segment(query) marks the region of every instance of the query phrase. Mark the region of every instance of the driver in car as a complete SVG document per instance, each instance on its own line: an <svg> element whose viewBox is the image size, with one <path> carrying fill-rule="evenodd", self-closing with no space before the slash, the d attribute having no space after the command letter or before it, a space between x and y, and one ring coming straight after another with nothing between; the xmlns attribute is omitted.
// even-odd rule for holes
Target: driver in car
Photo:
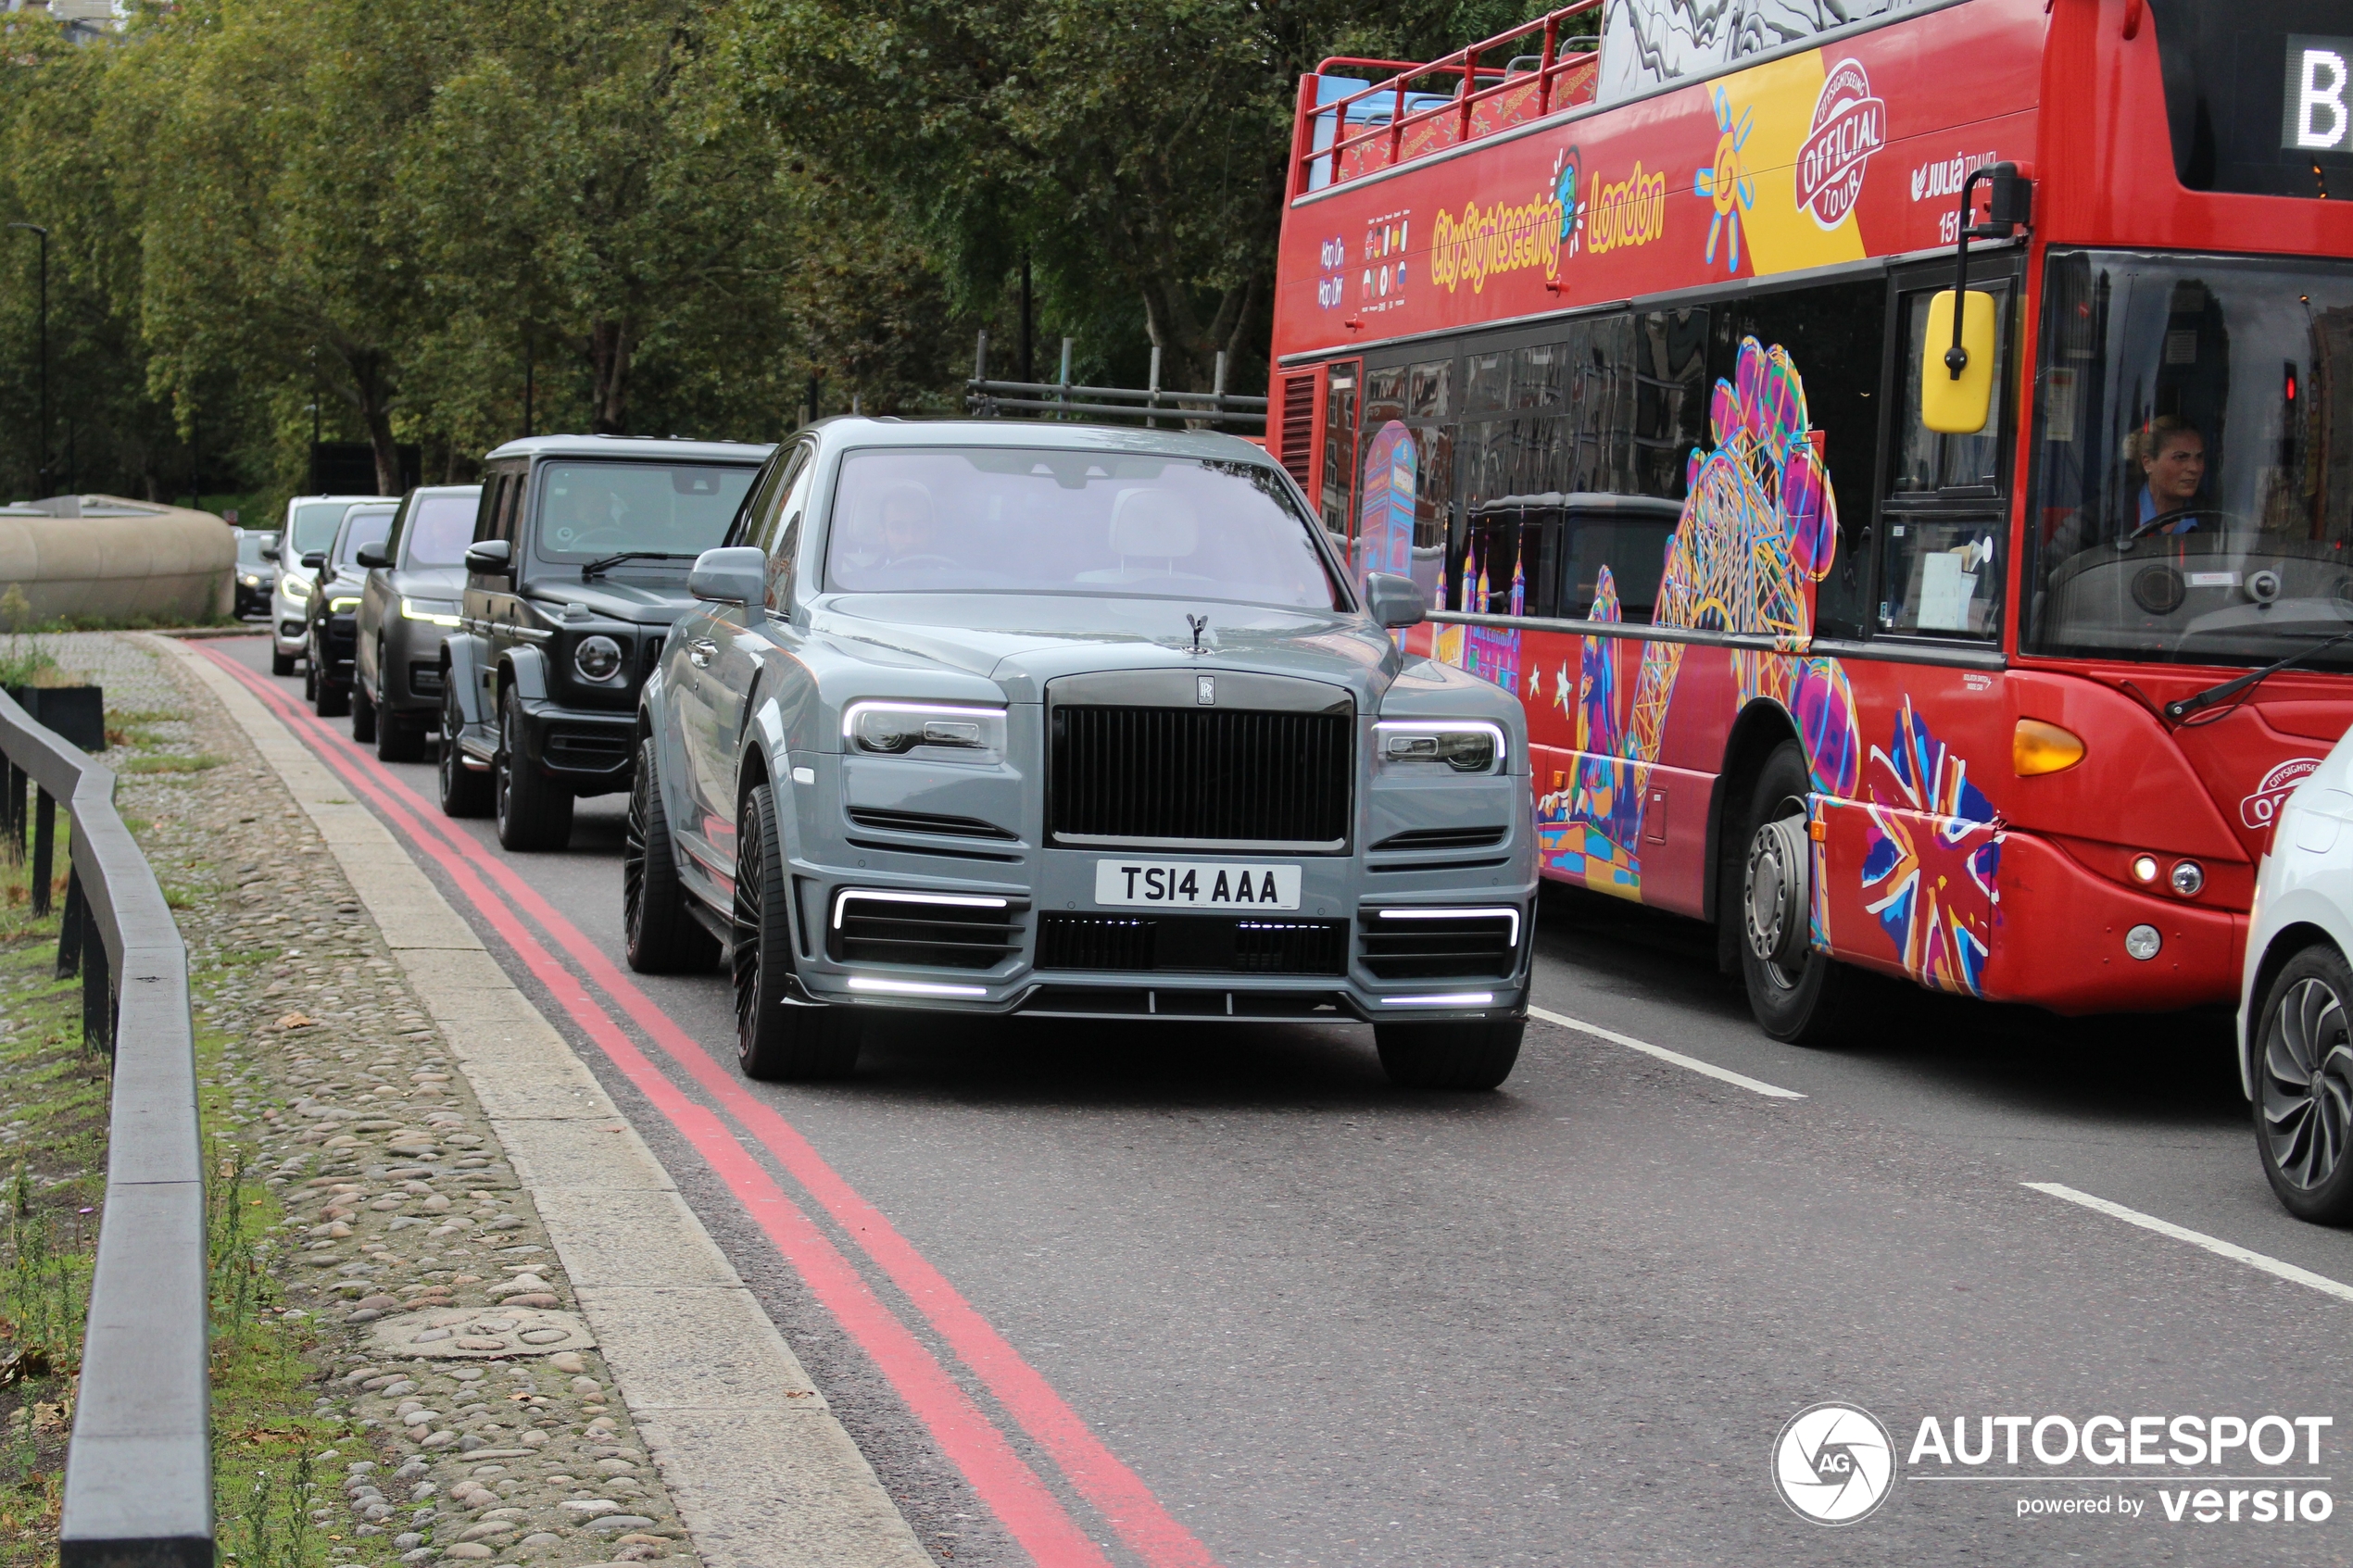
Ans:
<svg viewBox="0 0 2353 1568"><path fill-rule="evenodd" d="M913 481L902 481L891 485L879 499L885 568L907 566L939 566L952 564L938 551L937 523L929 491Z"/></svg>
<svg viewBox="0 0 2353 1568"><path fill-rule="evenodd" d="M2146 533L2158 520L2194 508L2203 484L2207 466L2206 443L2196 427L2175 416L2161 416L2150 421L2136 438L2136 455L2144 481L2139 498L2139 531ZM2154 530L2177 534L2191 532L2199 524L2194 513Z"/></svg>
<svg viewBox="0 0 2353 1568"><path fill-rule="evenodd" d="M560 496L560 508L550 508L550 535L559 549L577 550L610 541L598 536L611 534L618 521L618 509L610 492L574 473Z"/></svg>

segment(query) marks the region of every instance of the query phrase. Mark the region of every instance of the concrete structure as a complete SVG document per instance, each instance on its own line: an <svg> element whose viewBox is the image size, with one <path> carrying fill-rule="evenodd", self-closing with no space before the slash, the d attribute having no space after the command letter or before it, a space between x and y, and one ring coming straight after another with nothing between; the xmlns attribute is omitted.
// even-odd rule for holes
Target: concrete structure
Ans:
<svg viewBox="0 0 2353 1568"><path fill-rule="evenodd" d="M212 513L97 495L59 496L0 507L0 630L19 630L68 619L117 621L144 617L191 623L231 613L233 601L234 531Z"/></svg>

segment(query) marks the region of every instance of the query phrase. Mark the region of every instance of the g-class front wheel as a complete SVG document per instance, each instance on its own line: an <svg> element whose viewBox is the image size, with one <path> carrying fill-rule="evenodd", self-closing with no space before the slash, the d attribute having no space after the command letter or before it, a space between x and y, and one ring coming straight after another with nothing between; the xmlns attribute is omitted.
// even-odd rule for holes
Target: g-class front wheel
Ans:
<svg viewBox="0 0 2353 1568"><path fill-rule="evenodd" d="M860 1049L862 1021L852 1008L799 1003L790 995L791 956L789 894L773 792L764 783L748 793L738 821L732 968L736 1008L738 1062L748 1078L808 1082L847 1076L854 1068Z"/></svg>
<svg viewBox="0 0 2353 1568"><path fill-rule="evenodd" d="M471 770L464 765L459 739L464 725L454 692L445 696L441 745L436 771L440 806L447 817L470 818L484 816L490 807L490 779L486 774Z"/></svg>
<svg viewBox="0 0 2353 1568"><path fill-rule="evenodd" d="M640 742L625 820L622 872L623 882L625 950L632 970L648 973L708 972L718 956L718 943L694 917L686 901L690 896L681 884L655 771L656 744L649 736Z"/></svg>
<svg viewBox="0 0 2353 1568"><path fill-rule="evenodd" d="M519 696L510 687L501 706L500 746L492 768L495 818L500 846L513 852L562 848L570 843L574 798L569 790L529 765L520 755L523 716Z"/></svg>
<svg viewBox="0 0 2353 1568"><path fill-rule="evenodd" d="M1394 1087L1484 1091L1498 1087L1513 1072L1527 1025L1524 1018L1462 1022L1376 1023L1376 1045L1384 1072Z"/></svg>

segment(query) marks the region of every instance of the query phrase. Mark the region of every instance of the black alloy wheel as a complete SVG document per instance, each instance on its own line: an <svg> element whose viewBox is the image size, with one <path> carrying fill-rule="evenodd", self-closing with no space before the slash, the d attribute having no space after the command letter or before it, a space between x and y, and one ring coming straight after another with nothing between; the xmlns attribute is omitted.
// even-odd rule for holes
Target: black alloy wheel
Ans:
<svg viewBox="0 0 2353 1568"><path fill-rule="evenodd" d="M1496 1019L1460 1022L1376 1023L1376 1047L1385 1074L1393 1086L1403 1088L1482 1091L1496 1089L1509 1076L1519 1054L1526 1026L1526 1019Z"/></svg>
<svg viewBox="0 0 2353 1568"><path fill-rule="evenodd" d="M487 774L465 767L459 737L462 732L462 721L454 690L446 693L437 774L439 803L445 815L453 818L476 818L486 814L490 807L491 780Z"/></svg>
<svg viewBox="0 0 2353 1568"><path fill-rule="evenodd" d="M372 700L355 672L351 692L352 738L356 744L368 745L375 742L379 733L379 716L377 704Z"/></svg>
<svg viewBox="0 0 2353 1568"><path fill-rule="evenodd" d="M2334 947L2317 943L2292 957L2271 985L2257 1017L2254 1112L2263 1169L2278 1198L2297 1218L2334 1226L2353 1223L2353 1034L2346 1009L2353 995L2353 972Z"/></svg>
<svg viewBox="0 0 2353 1568"><path fill-rule="evenodd" d="M1856 988L1854 971L1811 947L1812 851L1806 826L1811 778L1798 743L1790 739L1775 749L1760 771L1738 834L1726 833L1723 841L1743 855L1739 876L1727 876L1727 889L1737 896L1718 910L1718 919L1733 922L1743 975L1755 1018L1768 1035L1785 1042L1811 1046L1835 1045L1846 1036Z"/></svg>
<svg viewBox="0 0 2353 1568"><path fill-rule="evenodd" d="M492 767L496 827L500 845L510 851L527 852L565 848L571 836L574 797L569 790L528 763L520 753L524 717L518 693L510 686L503 696L500 711L500 744Z"/></svg>
<svg viewBox="0 0 2353 1568"><path fill-rule="evenodd" d="M773 792L765 783L749 792L739 813L733 916L732 971L736 997L738 1062L747 1076L759 1080L813 1081L846 1077L855 1069L863 1022L854 1009L795 1001L790 989L792 943L788 904L790 884L786 874Z"/></svg>
<svg viewBox="0 0 2353 1568"><path fill-rule="evenodd" d="M655 771L656 742L649 736L640 742L625 819L623 860L625 952L631 968L640 973L707 972L716 961L720 945L694 916L685 900L692 897L682 884Z"/></svg>

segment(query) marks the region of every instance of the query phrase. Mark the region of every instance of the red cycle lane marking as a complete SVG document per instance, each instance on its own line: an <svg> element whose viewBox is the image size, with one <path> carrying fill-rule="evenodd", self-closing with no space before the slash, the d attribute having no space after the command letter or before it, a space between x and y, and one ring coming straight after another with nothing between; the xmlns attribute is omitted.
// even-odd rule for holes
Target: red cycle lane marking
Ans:
<svg viewBox="0 0 2353 1568"><path fill-rule="evenodd" d="M482 866L515 906L548 933L622 1010L774 1156L916 1306L1013 1417L1043 1449L1128 1546L1157 1568L1217 1568L1206 1548L1164 1509L1144 1483L1100 1440L1055 1390L875 1206L862 1197L780 1113L753 1095L637 987L597 946L502 861L491 859ZM380 776L384 786L409 794L407 786L342 737L269 687L269 695ZM481 847L439 817L420 812L430 830L470 856ZM214 654L251 686L260 680Z"/></svg>
<svg viewBox="0 0 2353 1568"><path fill-rule="evenodd" d="M709 1163L826 1309L849 1332L1018 1543L1044 1568L1111 1568L1106 1559L976 1405L880 1299L836 1246L760 1166L715 1113L688 1098L635 1047L568 971L480 880L474 866L459 857L479 847L461 841L459 854L428 841L405 806L332 754L321 759L359 792L378 802L422 851L431 857L601 1049ZM241 668L204 649L258 695L330 738L341 737Z"/></svg>

